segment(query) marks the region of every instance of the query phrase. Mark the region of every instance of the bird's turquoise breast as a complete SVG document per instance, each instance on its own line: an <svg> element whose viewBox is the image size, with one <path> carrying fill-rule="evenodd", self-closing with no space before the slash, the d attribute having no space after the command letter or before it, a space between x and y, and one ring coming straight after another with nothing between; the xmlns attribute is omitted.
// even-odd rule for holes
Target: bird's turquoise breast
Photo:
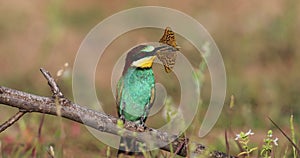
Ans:
<svg viewBox="0 0 300 158"><path fill-rule="evenodd" d="M145 111L145 107L150 104L150 100L152 93L152 89L154 88L155 84L155 80L152 68L146 69L133 68L129 68L126 73L123 77L123 86L121 98L119 106L124 107L123 111L119 111L125 118L127 120L134 121L139 120L142 116L146 115Z"/></svg>

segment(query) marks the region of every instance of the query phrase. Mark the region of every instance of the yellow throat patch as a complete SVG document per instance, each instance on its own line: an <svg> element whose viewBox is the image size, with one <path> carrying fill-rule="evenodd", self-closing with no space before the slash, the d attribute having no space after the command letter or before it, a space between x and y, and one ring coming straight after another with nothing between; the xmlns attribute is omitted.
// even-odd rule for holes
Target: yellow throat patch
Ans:
<svg viewBox="0 0 300 158"><path fill-rule="evenodd" d="M131 65L136 67L143 68L148 68L152 67L154 59L157 57L155 56L148 56L150 57L146 57L133 62Z"/></svg>

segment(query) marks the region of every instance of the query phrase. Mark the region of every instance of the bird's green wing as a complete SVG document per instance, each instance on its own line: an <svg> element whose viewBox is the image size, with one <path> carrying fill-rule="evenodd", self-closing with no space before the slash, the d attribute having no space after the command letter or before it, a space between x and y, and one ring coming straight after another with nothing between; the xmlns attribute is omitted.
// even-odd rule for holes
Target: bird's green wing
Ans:
<svg viewBox="0 0 300 158"><path fill-rule="evenodd" d="M147 118L151 108L154 102L155 98L155 87L156 86L152 87L151 92L151 96L149 100L149 102L145 107L145 111L143 117L141 118L143 123L144 122L145 122Z"/></svg>
<svg viewBox="0 0 300 158"><path fill-rule="evenodd" d="M119 117L120 117L123 109L123 107L121 107L121 103L120 103L122 95L123 88L124 82L123 77L121 77L118 82L117 84L116 95L116 103Z"/></svg>

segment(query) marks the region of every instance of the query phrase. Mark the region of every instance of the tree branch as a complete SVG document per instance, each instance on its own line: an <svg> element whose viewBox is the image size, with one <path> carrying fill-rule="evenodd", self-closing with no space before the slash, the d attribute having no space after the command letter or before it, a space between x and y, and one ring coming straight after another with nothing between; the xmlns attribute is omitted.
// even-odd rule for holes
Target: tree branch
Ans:
<svg viewBox="0 0 300 158"><path fill-rule="evenodd" d="M8 123L5 122L7 127L2 129L4 130L15 122L27 112L34 112L47 114L60 116L70 120L72 120L82 124L84 124L95 129L99 131L108 133L116 135L120 135L122 132L122 136L135 137L140 141L146 142L146 138L141 135L139 131L137 126L132 122L125 122L124 128L131 131L135 131L138 133L135 136L130 132L122 130L121 128L117 126L117 122L118 118L99 112L95 111L79 105L72 103L71 101L64 97L54 80L49 73L45 69L41 69L41 71L47 80L52 92L53 92L53 96L58 96L56 97L48 97L40 96L12 89L6 87L0 86L0 104L4 104L13 107L18 108L20 111L13 117L7 121ZM176 138L171 144L160 148L167 151L171 151L171 149L176 149L176 155L187 156L187 143L190 143L189 146L193 146L193 150L191 152L196 155L205 154L209 157L227 158L228 157L225 153L217 151L211 151L205 146L201 144L189 142L187 138L180 138L175 135L171 135L165 132L150 128L146 128L145 131L147 131L151 136L155 136L159 142L167 144L169 140ZM58 111L57 108L61 108ZM59 107L56 105L59 104Z"/></svg>
<svg viewBox="0 0 300 158"><path fill-rule="evenodd" d="M9 127L21 118L26 112L24 111L19 111L14 115L7 121L2 124L1 123L0 129L0 133L5 130L5 129Z"/></svg>
<svg viewBox="0 0 300 158"><path fill-rule="evenodd" d="M63 93L61 92L57 84L54 79L53 79L51 75L48 71L43 68L40 68L41 73L42 73L47 80L48 81L48 85L49 85L54 96L61 97L61 98L64 97Z"/></svg>

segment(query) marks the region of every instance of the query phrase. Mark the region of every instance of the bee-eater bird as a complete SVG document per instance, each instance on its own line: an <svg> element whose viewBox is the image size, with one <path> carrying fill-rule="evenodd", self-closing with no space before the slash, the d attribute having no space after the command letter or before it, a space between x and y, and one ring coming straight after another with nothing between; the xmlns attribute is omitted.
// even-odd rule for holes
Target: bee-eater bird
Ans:
<svg viewBox="0 0 300 158"><path fill-rule="evenodd" d="M149 44L139 45L130 50L127 54L125 64L122 75L118 82L117 87L116 100L118 112L119 117L124 121L130 121L134 122L139 126L144 127L145 123L151 107L153 104L155 97L155 78L152 67L157 52L162 51L166 52L170 51L176 51L176 48L165 44L161 44L156 46ZM118 153L118 157L122 153L128 155L140 155L141 153L139 146L137 141L130 139L122 137L121 140Z"/></svg>

